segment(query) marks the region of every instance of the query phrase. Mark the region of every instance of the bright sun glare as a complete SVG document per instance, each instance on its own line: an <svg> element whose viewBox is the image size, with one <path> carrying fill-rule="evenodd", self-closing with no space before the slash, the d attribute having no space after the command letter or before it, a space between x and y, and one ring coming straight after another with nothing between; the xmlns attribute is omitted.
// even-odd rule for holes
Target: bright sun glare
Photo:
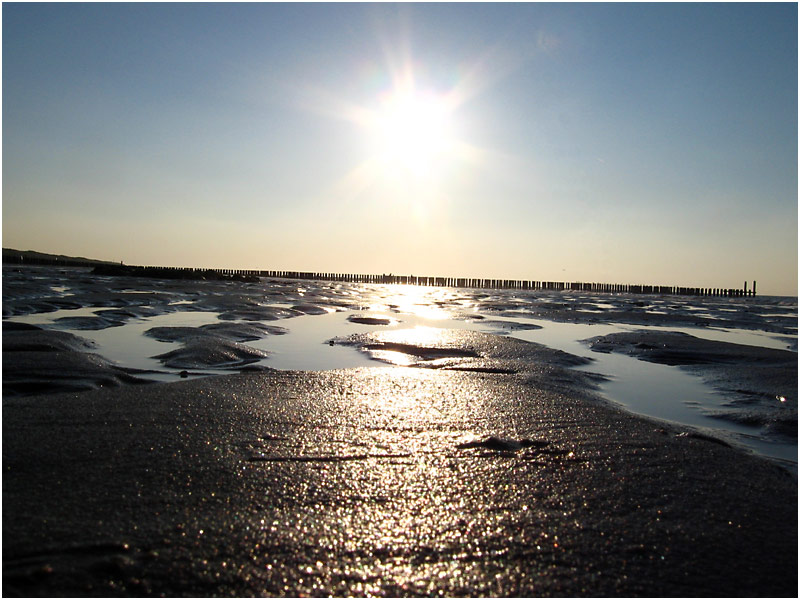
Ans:
<svg viewBox="0 0 800 600"><path fill-rule="evenodd" d="M482 161L482 151L462 139L463 133L458 121L458 109L474 92L468 83L459 83L449 88L420 86L410 63L400 68L391 70L391 86L363 104L342 102L333 97L333 110L326 107L325 112L351 121L359 127L364 153L363 161L359 163L334 184L331 194L353 199L368 189L376 190L384 202L398 201L398 206L407 206L422 223L446 201L448 185L466 164L475 165Z"/></svg>
<svg viewBox="0 0 800 600"><path fill-rule="evenodd" d="M435 174L442 166L453 146L451 123L452 109L446 97L430 92L403 91L393 91L383 98L379 108L372 113L369 125L375 156L384 172L398 176L411 175L423 177Z"/></svg>

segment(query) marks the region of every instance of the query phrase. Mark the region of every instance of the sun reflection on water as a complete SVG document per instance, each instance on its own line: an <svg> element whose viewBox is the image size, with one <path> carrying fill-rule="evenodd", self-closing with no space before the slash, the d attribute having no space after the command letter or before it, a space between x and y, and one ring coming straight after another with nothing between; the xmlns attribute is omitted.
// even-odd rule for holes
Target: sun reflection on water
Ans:
<svg viewBox="0 0 800 600"><path fill-rule="evenodd" d="M380 332L375 336L382 341L419 347L430 347L440 345L449 338L453 338L449 330L418 325L410 329L402 329Z"/></svg>
<svg viewBox="0 0 800 600"><path fill-rule="evenodd" d="M387 310L398 313L411 315L428 320L443 320L452 319L454 315L453 311L446 307L452 307L457 296L452 289L440 289L414 285L385 285L387 294L379 297L380 301L370 306L370 310Z"/></svg>

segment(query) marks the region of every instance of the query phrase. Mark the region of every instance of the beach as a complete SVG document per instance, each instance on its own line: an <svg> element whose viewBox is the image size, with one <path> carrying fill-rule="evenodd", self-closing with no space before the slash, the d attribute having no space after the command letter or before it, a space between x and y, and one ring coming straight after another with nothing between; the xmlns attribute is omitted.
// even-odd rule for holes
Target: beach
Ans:
<svg viewBox="0 0 800 600"><path fill-rule="evenodd" d="M244 375L3 401L4 595L333 596L541 596L794 596L797 592L797 481L779 467L709 439L629 415L591 399L562 381L562 390L542 389L536 376L389 369Z"/></svg>
<svg viewBox="0 0 800 600"><path fill-rule="evenodd" d="M3 5L2 597L798 597L798 8L796 3L155 3L8 2Z"/></svg>
<svg viewBox="0 0 800 600"><path fill-rule="evenodd" d="M710 429L636 415L603 397L604 376L590 358L516 337L538 334L532 322L512 317L524 310L566 321L572 304L586 310L590 300L552 296L539 302L499 295L469 305L466 291L418 304L429 310L449 310L456 327L418 327L409 308L382 297L396 309L380 312L349 289L295 284L142 283L93 277L78 269L62 275L21 276L18 288L4 272L3 523L4 596L261 596L797 596L797 470L754 453ZM698 370L692 377L752 401L740 413L758 416L751 428L765 439L796 437L796 352L662 334L599 332L589 353L613 357L632 345L641 360ZM102 357L90 336L100 319L151 328L157 316L178 313L181 306L199 314L213 308L221 323L195 322L192 331L158 330L143 341L182 352L154 360L166 380L154 383L147 369ZM337 306L368 318L348 334L329 337L321 324L319 349L379 366L326 370L278 370L267 366L278 358L252 339L291 339L295 321L335 318ZM715 317L670 299L671 311L626 311L625 319L681 329ZM25 323L23 316L63 310L68 302L74 310L100 311L62 328ZM753 329L790 339L791 320L765 322L776 311L743 304ZM643 300L608 297L614 309L595 308L572 317L620 322L618 307ZM197 354L198 339L219 352ZM795 392L775 401L775 392L792 386ZM399 323L377 322L388 314Z"/></svg>

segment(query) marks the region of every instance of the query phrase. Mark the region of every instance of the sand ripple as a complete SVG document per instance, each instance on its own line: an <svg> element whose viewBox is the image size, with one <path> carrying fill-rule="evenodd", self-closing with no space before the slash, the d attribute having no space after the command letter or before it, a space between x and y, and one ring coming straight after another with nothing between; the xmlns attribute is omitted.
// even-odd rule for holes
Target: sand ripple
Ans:
<svg viewBox="0 0 800 600"><path fill-rule="evenodd" d="M176 369L221 368L237 368L255 362L268 356L267 352L238 343L218 338L214 339L210 338L190 338L183 347L154 357L162 361L165 366Z"/></svg>

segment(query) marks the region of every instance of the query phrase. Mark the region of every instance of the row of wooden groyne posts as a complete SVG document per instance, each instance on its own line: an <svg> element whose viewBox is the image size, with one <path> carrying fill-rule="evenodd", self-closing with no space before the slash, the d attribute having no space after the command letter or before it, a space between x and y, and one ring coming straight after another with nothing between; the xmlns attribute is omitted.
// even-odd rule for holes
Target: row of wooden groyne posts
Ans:
<svg viewBox="0 0 800 600"><path fill-rule="evenodd" d="M176 267L132 266L115 263L53 257L30 258L4 249L2 262L13 264L68 266L93 266L98 274L156 277L175 279L233 279L243 281L255 281L259 278L275 278L375 284L405 284L425 286L515 290L574 291L605 293L741 297L756 296L756 280L749 290L746 280L742 288L717 288L630 284L615 284L579 282L561 282L526 280L438 277L385 274L344 274L340 273L262 270L209 269Z"/></svg>
<svg viewBox="0 0 800 600"><path fill-rule="evenodd" d="M213 269L224 276L258 277L377 284L400 284L426 286L518 290L575 291L602 293L709 296L743 297L756 295L756 280L749 290L746 280L742 288L716 288L631 284L612 284L588 282L560 282L525 280L437 277L384 274L350 274L313 272L258 270L241 270Z"/></svg>

